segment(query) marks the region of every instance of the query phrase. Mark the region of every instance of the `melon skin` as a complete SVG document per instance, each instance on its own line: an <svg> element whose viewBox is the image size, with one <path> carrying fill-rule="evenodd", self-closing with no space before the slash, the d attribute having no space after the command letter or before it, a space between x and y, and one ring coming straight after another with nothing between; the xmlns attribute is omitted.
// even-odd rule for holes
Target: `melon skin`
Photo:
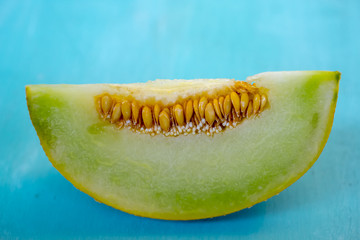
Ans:
<svg viewBox="0 0 360 240"><path fill-rule="evenodd" d="M103 203L132 214L145 217L174 220L185 220L206 218L224 215L246 208L267 199L283 190L302 176L313 164L319 156L329 136L335 111L340 76L340 72L314 71L303 71L299 72L272 72L259 74L248 78L247 82L255 82L257 86L268 90L269 107L260 116L247 119L236 127L210 137L204 134L173 137L166 137L162 135L153 136L135 133L127 129L116 129L113 125L100 120L94 106L94 96L109 90L109 85L31 85L26 87L27 102L31 118L45 153L56 169L77 188Z"/></svg>

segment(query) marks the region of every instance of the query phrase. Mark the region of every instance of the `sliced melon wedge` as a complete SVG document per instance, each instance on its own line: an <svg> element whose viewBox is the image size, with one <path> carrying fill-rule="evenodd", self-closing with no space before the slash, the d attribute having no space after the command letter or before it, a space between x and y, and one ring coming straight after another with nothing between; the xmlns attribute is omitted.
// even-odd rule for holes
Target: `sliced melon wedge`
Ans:
<svg viewBox="0 0 360 240"><path fill-rule="evenodd" d="M76 187L101 202L126 212L145 217L176 220L183 220L207 218L228 214L251 206L267 199L280 192L300 178L315 162L324 147L330 133L336 105L340 73L323 71L299 71L297 72L272 72L259 74L248 78L246 82L252 84L266 94L268 100L267 107L261 112L244 119L234 127L209 135L202 133L172 136L135 131L124 127L120 128L100 116L96 106L98 97L105 93L124 96L151 104L158 102L169 104L193 96L200 97L204 94L214 96L233 84L233 80L224 79L184 81L158 81L141 84L115 85L106 84L82 85L32 85L25 87L30 116L44 150L54 167Z"/></svg>

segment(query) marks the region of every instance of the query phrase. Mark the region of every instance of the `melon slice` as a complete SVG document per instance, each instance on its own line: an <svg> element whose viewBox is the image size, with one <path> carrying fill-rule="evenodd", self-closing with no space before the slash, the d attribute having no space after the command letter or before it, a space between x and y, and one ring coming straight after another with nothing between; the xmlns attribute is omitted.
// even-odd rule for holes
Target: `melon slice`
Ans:
<svg viewBox="0 0 360 240"><path fill-rule="evenodd" d="M166 80L137 84L118 85L104 84L82 85L32 85L25 87L30 116L44 150L54 167L77 188L101 202L134 215L160 219L183 220L207 218L228 214L251 206L267 199L280 192L300 178L315 162L324 147L330 133L336 105L340 73L323 71L298 71L294 72L272 72L255 75L242 82L226 79L192 80ZM229 95L231 99L234 118L224 116L224 100ZM197 119L197 113L186 105L190 100L197 110L207 114ZM131 103L129 109L137 119L128 118L124 101ZM238 86L238 100L232 99L231 92ZM215 101L220 102L222 120L216 114L218 109ZM267 103L261 107L257 103L262 95ZM192 133L195 124L203 126ZM206 96L208 105L201 101L202 96ZM160 124L160 119L165 124L170 122L170 128ZM171 110L159 117L166 107ZM248 103L243 106L245 99L248 92ZM120 102L119 109L115 110L115 104ZM204 125L211 125L206 131Z"/></svg>

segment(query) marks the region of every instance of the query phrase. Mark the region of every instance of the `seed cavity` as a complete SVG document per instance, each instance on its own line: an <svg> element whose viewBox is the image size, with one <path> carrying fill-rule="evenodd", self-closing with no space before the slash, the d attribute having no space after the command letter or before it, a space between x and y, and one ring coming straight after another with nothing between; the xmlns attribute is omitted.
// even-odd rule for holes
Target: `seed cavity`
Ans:
<svg viewBox="0 0 360 240"><path fill-rule="evenodd" d="M210 136L223 131L228 128L234 128L246 118L259 117L261 112L265 110L268 104L268 98L261 90L245 82L236 81L233 89L226 93L222 92L219 96L197 96L188 98L169 106L165 106L160 102L152 103L140 102L128 96L122 96L112 95L105 93L95 97L95 108L99 115L99 118L109 122L119 128L126 127L136 132L143 133L148 133L152 135L161 134L168 136L174 136L205 133Z"/></svg>

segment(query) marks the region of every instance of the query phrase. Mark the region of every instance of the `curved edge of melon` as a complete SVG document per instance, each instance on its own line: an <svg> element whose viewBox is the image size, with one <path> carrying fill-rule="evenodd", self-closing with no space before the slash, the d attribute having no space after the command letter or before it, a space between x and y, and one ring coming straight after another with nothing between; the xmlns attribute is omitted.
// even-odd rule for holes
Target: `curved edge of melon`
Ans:
<svg viewBox="0 0 360 240"><path fill-rule="evenodd" d="M338 95L339 86L339 82L341 74L340 72L335 72L335 76L334 80L336 81L336 89L334 97L332 101L325 133L318 152L314 158L310 163L305 170L282 185L264 197L255 202L250 203L244 207L242 207L233 211L230 211L222 215L223 216L237 212L244 209L249 208L274 196L278 194L287 188L299 179L309 170L319 157L325 147L327 141L329 137L332 128ZM120 206L115 205L111 202L107 201L97 194L93 192L89 191L80 184L75 181L70 175L65 173L60 166L57 165L52 156L49 148L46 142L41 135L38 130L36 131L38 138L39 136L40 143L46 155L51 163L60 173L66 179L72 183L74 187L83 192L87 194L93 198L98 202L103 203L114 208L122 211L126 213L141 217L144 217L162 220L184 221L191 220L198 220L204 218L179 218L175 219L169 216L169 217L163 215L159 216L136 211L131 211L124 209ZM32 106L28 100L32 95L30 88L26 85L26 93L27 105L32 123L36 130L37 130L35 125L33 122L31 114L32 111L30 111ZM213 218L220 217L222 216L210 216L207 218Z"/></svg>

